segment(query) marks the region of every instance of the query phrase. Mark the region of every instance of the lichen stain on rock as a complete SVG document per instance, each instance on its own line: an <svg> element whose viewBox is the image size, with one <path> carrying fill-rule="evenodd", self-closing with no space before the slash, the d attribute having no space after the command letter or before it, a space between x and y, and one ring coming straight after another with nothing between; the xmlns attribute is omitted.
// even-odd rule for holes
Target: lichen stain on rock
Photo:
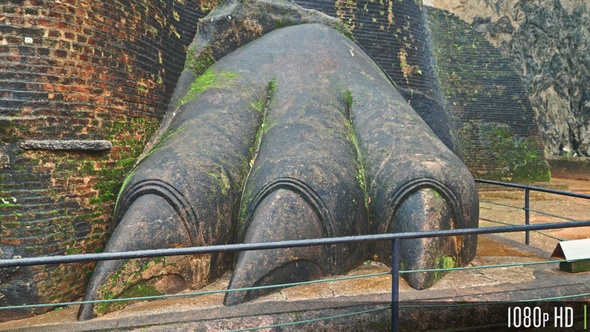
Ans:
<svg viewBox="0 0 590 332"><path fill-rule="evenodd" d="M248 18L244 20L242 24L243 24L244 29L255 37L257 36L261 36L263 33L263 28L261 24L255 20Z"/></svg>
<svg viewBox="0 0 590 332"><path fill-rule="evenodd" d="M186 289L200 289L210 282L209 275L210 255L194 255L192 256L182 256L162 257L130 260L111 276L108 282L99 290L97 299L122 299L134 297L151 296L177 293ZM100 303L95 308L95 312L100 315L123 308L136 302L123 300L121 301Z"/></svg>
<svg viewBox="0 0 590 332"><path fill-rule="evenodd" d="M216 62L212 49L209 47L205 47L198 53L193 49L189 49L187 52L187 57L185 63L185 69L190 70L193 74L197 76L201 75L212 65Z"/></svg>
<svg viewBox="0 0 590 332"><path fill-rule="evenodd" d="M198 0L198 5L201 11L206 12L208 12L214 9L215 5L221 0Z"/></svg>

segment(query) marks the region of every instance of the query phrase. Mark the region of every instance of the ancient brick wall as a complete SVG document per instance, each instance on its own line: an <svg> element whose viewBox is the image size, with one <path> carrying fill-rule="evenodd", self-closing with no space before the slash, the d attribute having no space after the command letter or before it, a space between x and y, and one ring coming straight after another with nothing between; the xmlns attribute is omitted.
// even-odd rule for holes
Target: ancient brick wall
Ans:
<svg viewBox="0 0 590 332"><path fill-rule="evenodd" d="M295 0L295 2L303 7L321 11L328 15L339 18L349 25L356 40L372 57L395 82L398 86L417 90L442 102L440 90L436 82L436 72L431 56L431 47L428 41L428 33L426 29L426 19L421 1L405 1L341 0Z"/></svg>
<svg viewBox="0 0 590 332"><path fill-rule="evenodd" d="M115 199L122 181L161 119L185 59L185 47L194 37L197 20L214 4L212 0L164 0L156 1L134 0L4 0L0 5L0 258L93 252L101 250L107 233ZM38 267L4 270L0 274L0 305L74 300L81 295L92 266L87 264L74 264L65 266ZM114 146L107 152L26 150L21 147L23 140L109 140ZM12 320L31 312L8 313Z"/></svg>
<svg viewBox="0 0 590 332"><path fill-rule="evenodd" d="M465 22L442 11L423 6L420 1L413 1L329 0L295 0L300 6L319 10L331 16L340 18L349 24L356 39L385 71L398 86L419 91L443 103L456 123L462 147L461 152L463 160L476 177L513 181L548 181L549 169L543 154L543 144L527 93L521 80L508 60Z"/></svg>
<svg viewBox="0 0 590 332"><path fill-rule="evenodd" d="M574 0L536 1L520 0L432 0L433 6L450 11L469 24L500 50L511 62L524 83L542 134L546 155L577 156L590 156L590 66L590 2Z"/></svg>
<svg viewBox="0 0 590 332"><path fill-rule="evenodd" d="M447 11L433 8L428 8L428 15L433 47L445 103L455 118L461 142L463 159L475 177L509 181L524 182L549 181L549 167L543 155L543 143L528 96L523 83L508 59L468 24Z"/></svg>

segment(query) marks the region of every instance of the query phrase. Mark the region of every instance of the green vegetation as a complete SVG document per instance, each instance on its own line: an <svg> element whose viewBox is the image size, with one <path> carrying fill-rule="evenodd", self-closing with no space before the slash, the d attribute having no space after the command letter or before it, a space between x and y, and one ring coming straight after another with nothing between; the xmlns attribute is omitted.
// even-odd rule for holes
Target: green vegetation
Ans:
<svg viewBox="0 0 590 332"><path fill-rule="evenodd" d="M253 103L251 105L253 109L262 114L264 112L265 104L261 101L257 101Z"/></svg>
<svg viewBox="0 0 590 332"><path fill-rule="evenodd" d="M357 171L356 178L362 190L363 190L365 207L369 207L369 195L367 186L366 182L365 167L364 159L356 137L353 121L352 119L349 119L346 124L347 124L347 138L353 145L356 153L357 159ZM352 107L354 100L351 92L348 90L344 92L344 97L348 110Z"/></svg>
<svg viewBox="0 0 590 332"><path fill-rule="evenodd" d="M190 49L187 52L187 57L185 63L185 68L189 70L196 76L202 75L209 68L213 65L216 61L213 55L213 52L211 48L206 48L197 55L194 50Z"/></svg>
<svg viewBox="0 0 590 332"><path fill-rule="evenodd" d="M489 161L495 166L492 171L484 175L484 177L497 180L507 180L515 182L523 182L528 183L536 181L550 181L550 172L549 167L543 156L543 152L533 137L523 138L515 136L507 125L492 123L479 126L480 143L491 152L494 160Z"/></svg>
<svg viewBox="0 0 590 332"><path fill-rule="evenodd" d="M21 223L19 222L3 222L2 225L4 228L11 229L19 228L21 225Z"/></svg>
<svg viewBox="0 0 590 332"><path fill-rule="evenodd" d="M442 268L445 269L450 269L456 267L456 265L454 257L450 256L444 256L442 260Z"/></svg>
<svg viewBox="0 0 590 332"><path fill-rule="evenodd" d="M84 241L74 241L65 248L65 253L70 254L95 251L100 246L106 234L105 222L112 216L112 210L124 177L132 168L137 158L143 150L147 141L156 130L160 123L155 119L120 116L114 119L106 116L100 116L102 121L108 121L113 123L105 124L106 138L113 143L113 149L108 153L92 155L63 152L35 152L29 157L35 160L51 160L56 166L51 179L58 184L68 184L63 191L59 185L48 188L51 199L58 203L66 194L77 195L81 187L76 184L86 180L91 188L81 189L85 192L94 192L95 196L80 199L89 207L84 212L76 215L63 215L63 210L55 210L43 212L49 217L61 216L50 229L46 227L36 227L32 229L37 232L45 229L66 238L73 237L72 220L87 223L91 228L90 232Z"/></svg>
<svg viewBox="0 0 590 332"><path fill-rule="evenodd" d="M231 185L230 181L222 167L220 170L216 171L212 171L208 172L208 175L212 177L216 182L221 191L222 196L223 195L227 195L228 194L230 189L231 189Z"/></svg>
<svg viewBox="0 0 590 332"><path fill-rule="evenodd" d="M457 120L458 134L463 159L475 177L514 182L531 182L548 181L550 177L549 168L545 160L538 138L535 136L533 114L526 92L519 82L519 77L508 60L480 34L474 30L465 22L445 11L432 8L427 10L434 56L441 88L445 102ZM517 123L505 118L520 118L523 122ZM487 114L484 118L475 114Z"/></svg>
<svg viewBox="0 0 590 332"><path fill-rule="evenodd" d="M15 199L11 197L10 199L4 199L0 198L0 208L5 207L17 207L22 205L20 204L16 204L14 200Z"/></svg>
<svg viewBox="0 0 590 332"><path fill-rule="evenodd" d="M115 122L113 126L113 133L109 137L114 144L121 146L128 147L124 153L120 153L114 164L101 163L97 170L95 161L84 161L81 169L85 170L87 175L96 175L98 179L97 184L92 187L100 193L90 200L91 204L98 204L106 202L114 202L122 185L122 179L125 174L129 173L138 156L141 154L147 141L156 130L158 126L157 120L153 119L134 118L129 121L123 122ZM117 139L128 133L136 135L141 134L142 139L138 140L130 137L129 138ZM111 159L111 155L106 156Z"/></svg>
<svg viewBox="0 0 590 332"><path fill-rule="evenodd" d="M456 261L454 257L446 255L443 253L439 253L435 259L435 268L440 269L450 269L454 268L458 266ZM434 277L431 285L435 283L444 277L449 271L437 271L432 273Z"/></svg>
<svg viewBox="0 0 590 332"><path fill-rule="evenodd" d="M241 203L238 221L239 222L238 229L245 224L246 213L245 213L247 205L252 197L252 193L245 188L247 188L246 184L250 175L253 170L253 166L264 134L273 126L268 123L267 116L267 112L271 102L273 93L276 91L277 85L277 79L273 78L268 84L267 94L268 94L266 101L259 100L253 103L253 108L257 111L262 114L262 120L258 128L253 142L249 150L249 156L245 158L241 166L244 175L242 187L243 189L241 197Z"/></svg>
<svg viewBox="0 0 590 332"><path fill-rule="evenodd" d="M120 268L100 287L97 298L108 300L155 296L162 295L165 293L158 290L153 286L162 275L158 274L168 266L176 266L177 260L168 261L167 257L155 257L157 258L137 259L133 259L128 261ZM138 301L116 301L97 303L94 309L98 315L102 315L108 312L123 308Z"/></svg>
<svg viewBox="0 0 590 332"><path fill-rule="evenodd" d="M183 105L197 97L200 93L208 89L215 88L219 88L223 87L228 86L233 79L239 76L239 74L231 72L216 73L210 70L208 70L201 75L196 78L191 84L187 92L184 97L180 99L179 103Z"/></svg>
<svg viewBox="0 0 590 332"><path fill-rule="evenodd" d="M76 254L80 253L80 249L78 248L70 248L66 249L66 255Z"/></svg>
<svg viewBox="0 0 590 332"><path fill-rule="evenodd" d="M268 88L270 93L272 94L276 89L277 80L275 76L268 84Z"/></svg>
<svg viewBox="0 0 590 332"><path fill-rule="evenodd" d="M347 108L350 109L352 107L353 101L352 93L348 90L346 91L345 92L345 100Z"/></svg>

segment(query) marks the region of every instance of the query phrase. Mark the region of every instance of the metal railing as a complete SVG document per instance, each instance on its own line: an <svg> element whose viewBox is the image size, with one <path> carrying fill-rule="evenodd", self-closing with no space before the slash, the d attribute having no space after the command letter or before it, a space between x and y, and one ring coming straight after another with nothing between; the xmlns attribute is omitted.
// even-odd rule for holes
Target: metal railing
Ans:
<svg viewBox="0 0 590 332"><path fill-rule="evenodd" d="M93 262L98 261L187 255L254 250L262 250L314 246L320 246L358 242L392 241L392 268L391 323L391 331L399 331L399 277L401 273L406 273L412 271L400 271L400 240L436 237L520 232L526 232L544 230L569 228L590 226L590 221L574 221L550 223L534 225L529 224L529 191L538 191L580 198L590 198L590 196L562 191L486 180L477 180L477 182L523 189L525 190L525 225L502 226L445 230L439 230L390 234L381 234L286 241L257 243L218 245L213 246L142 250L123 252L111 252L67 255L59 256L19 258L0 260L0 268L53 264L59 264L81 262ZM58 302L52 305L60 305Z"/></svg>
<svg viewBox="0 0 590 332"><path fill-rule="evenodd" d="M552 194L569 197L577 198L590 199L590 195L576 193L564 191L526 185L521 184L501 182L497 181L480 179L476 179L475 182L480 183L512 188L520 189L524 190L524 205L522 209L524 210L524 225L530 225L530 212L541 212L531 210L530 205L530 192L532 191ZM530 245L530 231L525 231L525 244Z"/></svg>

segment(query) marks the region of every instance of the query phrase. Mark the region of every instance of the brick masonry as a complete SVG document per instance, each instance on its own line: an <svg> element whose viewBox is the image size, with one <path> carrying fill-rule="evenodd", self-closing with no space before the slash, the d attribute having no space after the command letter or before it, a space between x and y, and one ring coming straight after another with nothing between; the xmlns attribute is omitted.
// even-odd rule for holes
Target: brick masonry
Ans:
<svg viewBox="0 0 590 332"><path fill-rule="evenodd" d="M523 83L508 59L502 56L501 52L488 42L483 35L472 29L470 25L446 11L433 8L427 10L432 44L445 103L454 116L461 142L463 159L475 177L507 181L524 182L549 181L549 166L544 158L543 143L531 104Z"/></svg>
<svg viewBox="0 0 590 332"><path fill-rule="evenodd" d="M0 7L0 258L94 252L100 251L105 241L116 196L124 176L129 171L162 117L185 60L185 48L195 35L197 19L204 16L214 4L215 0L163 0L157 1L135 0L4 0ZM72 264L65 266L46 266L0 271L0 306L74 300L83 293L85 282L92 270L92 264ZM113 148L105 152L24 150L18 145L24 140L109 140ZM2 311L0 321L29 315L32 311L10 312Z"/></svg>
<svg viewBox="0 0 590 332"><path fill-rule="evenodd" d="M420 5L417 1L321 0L294 0L301 6L318 10L341 19L349 24L356 39L385 71L398 86L419 91L443 103L455 120L462 149L461 153L464 161L476 177L500 180L528 182L549 180L549 168L543 154L543 144L531 105L521 80L507 59L468 24L447 12ZM436 65L432 62L431 54L434 58Z"/></svg>

